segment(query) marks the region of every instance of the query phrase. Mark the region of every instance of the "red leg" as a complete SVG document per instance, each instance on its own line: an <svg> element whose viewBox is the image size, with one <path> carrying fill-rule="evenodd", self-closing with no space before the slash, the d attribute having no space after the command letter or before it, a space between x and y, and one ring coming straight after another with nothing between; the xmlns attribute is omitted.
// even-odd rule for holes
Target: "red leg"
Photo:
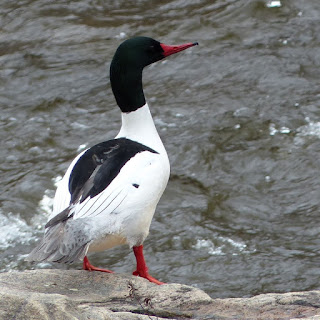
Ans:
<svg viewBox="0 0 320 320"><path fill-rule="evenodd" d="M104 269L98 268L91 265L87 257L88 256L85 256L83 262L83 268L84 270L93 271L98 271L103 272L112 273L114 272L106 269Z"/></svg>
<svg viewBox="0 0 320 320"><path fill-rule="evenodd" d="M133 247L133 249L136 259L137 263L137 267L136 271L133 272L133 275L142 277L150 281L159 285L163 284L165 283L161 282L149 275L147 266L144 258L143 251L143 245L139 245L141 246Z"/></svg>

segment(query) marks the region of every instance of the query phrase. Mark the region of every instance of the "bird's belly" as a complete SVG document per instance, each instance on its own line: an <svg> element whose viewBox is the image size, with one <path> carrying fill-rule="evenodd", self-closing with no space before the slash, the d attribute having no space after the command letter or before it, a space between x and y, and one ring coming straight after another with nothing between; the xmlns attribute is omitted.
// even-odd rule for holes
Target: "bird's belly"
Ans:
<svg viewBox="0 0 320 320"><path fill-rule="evenodd" d="M95 252L107 250L112 248L116 246L122 245L127 243L126 238L123 237L119 235L113 234L115 235L107 235L106 237L98 239L92 242L89 247L88 252Z"/></svg>

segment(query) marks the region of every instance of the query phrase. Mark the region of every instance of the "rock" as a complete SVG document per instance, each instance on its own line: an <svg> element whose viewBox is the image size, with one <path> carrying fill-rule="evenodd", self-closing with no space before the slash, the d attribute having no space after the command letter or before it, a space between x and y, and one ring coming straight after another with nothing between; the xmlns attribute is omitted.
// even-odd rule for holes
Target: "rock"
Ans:
<svg viewBox="0 0 320 320"><path fill-rule="evenodd" d="M201 290L189 286L178 284L170 284L158 286L140 278L131 276L74 270L33 270L29 271L4 273L0 274L0 319L13 320L50 319L61 320L77 319L112 320L126 320L199 319L203 320L208 319L290 319L299 318L320 320L320 296L320 291L301 292L280 294L266 294L247 298L212 299Z"/></svg>

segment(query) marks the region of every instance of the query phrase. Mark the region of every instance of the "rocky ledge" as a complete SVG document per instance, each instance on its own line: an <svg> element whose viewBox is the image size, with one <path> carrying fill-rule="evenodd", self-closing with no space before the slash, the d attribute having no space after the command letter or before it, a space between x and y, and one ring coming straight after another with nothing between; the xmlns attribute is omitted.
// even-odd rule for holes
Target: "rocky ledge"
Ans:
<svg viewBox="0 0 320 320"><path fill-rule="evenodd" d="M131 276L72 270L65 271L59 270L34 270L30 271L5 273L0 274L0 318L8 320L51 319L60 320L79 319L91 319L98 320L121 319L125 320L138 319L151 320L172 319L269 319L307 319L320 320L320 291L298 292L279 294L264 294L249 298L211 299L207 294L200 290L189 286L178 284L170 284L159 286L153 284L144 279Z"/></svg>

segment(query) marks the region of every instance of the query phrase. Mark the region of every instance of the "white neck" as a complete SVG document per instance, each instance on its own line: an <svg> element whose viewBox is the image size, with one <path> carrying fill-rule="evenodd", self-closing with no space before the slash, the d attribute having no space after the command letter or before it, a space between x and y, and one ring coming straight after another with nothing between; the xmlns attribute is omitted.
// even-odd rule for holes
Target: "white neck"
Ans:
<svg viewBox="0 0 320 320"><path fill-rule="evenodd" d="M164 147L154 124L154 122L147 103L145 105L135 111L128 113L122 113L122 125L120 131L116 137L117 139L122 137L130 139L145 145L153 149L158 152L164 151Z"/></svg>

